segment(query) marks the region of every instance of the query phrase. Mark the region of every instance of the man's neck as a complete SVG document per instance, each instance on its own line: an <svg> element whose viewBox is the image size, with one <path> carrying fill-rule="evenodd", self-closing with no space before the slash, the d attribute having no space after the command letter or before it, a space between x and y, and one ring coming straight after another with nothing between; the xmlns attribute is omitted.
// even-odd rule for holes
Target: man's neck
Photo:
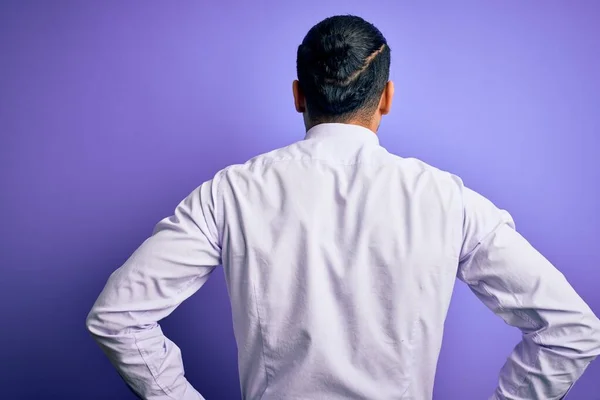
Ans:
<svg viewBox="0 0 600 400"><path fill-rule="evenodd" d="M369 123L362 122L362 121L349 120L347 121L323 121L312 123L305 123L306 130L307 132L312 128L316 126L321 124L332 123L336 123L359 126L370 130L375 134L377 134L378 128L379 126L373 121Z"/></svg>

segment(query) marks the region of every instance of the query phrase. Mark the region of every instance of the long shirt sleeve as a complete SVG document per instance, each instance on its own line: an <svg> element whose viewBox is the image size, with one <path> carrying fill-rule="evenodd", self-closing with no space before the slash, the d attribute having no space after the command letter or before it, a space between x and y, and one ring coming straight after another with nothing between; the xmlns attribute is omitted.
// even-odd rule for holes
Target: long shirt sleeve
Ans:
<svg viewBox="0 0 600 400"><path fill-rule="evenodd" d="M483 303L508 324L518 328L522 331L522 338L501 370L498 387L490 400L503 400L562 399L594 358L600 354L600 321L574 290L564 276L523 237L515 229L515 224L508 213L495 207L491 202L475 192L464 188L464 243L457 277L465 282Z"/></svg>
<svg viewBox="0 0 600 400"><path fill-rule="evenodd" d="M221 263L220 247L215 222L214 185L212 180L204 183L179 204L174 215L159 222L150 238L145 241L124 264L111 275L89 314L86 323L88 329L130 388L142 399L153 400L166 399L198 400L204 398L186 381L180 349L164 335L158 322L169 315L177 306L194 293L206 282L213 269Z"/></svg>

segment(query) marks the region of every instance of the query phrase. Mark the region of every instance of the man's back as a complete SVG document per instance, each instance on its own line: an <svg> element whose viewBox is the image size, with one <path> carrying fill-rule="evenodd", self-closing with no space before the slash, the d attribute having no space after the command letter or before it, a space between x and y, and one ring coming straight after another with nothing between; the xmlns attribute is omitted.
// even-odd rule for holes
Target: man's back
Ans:
<svg viewBox="0 0 600 400"><path fill-rule="evenodd" d="M198 187L176 207L174 215L159 222L152 234L110 278L87 317L87 327L131 388L145 400L197 400L203 398L186 379L179 348L164 335L158 323L202 286L216 267L223 264L232 305L242 390L245 399L401 399L430 400L445 318L456 277L465 282L486 306L524 334L504 366L492 399L561 399L600 351L600 322L561 274L516 231L510 215L462 184L460 179L417 160L395 157L379 146L376 133L384 116L390 113L395 87L389 79L391 50L384 36L375 26L357 16L333 16L311 28L297 49L297 79L292 83L295 109L302 114L307 134L304 140L225 169Z"/></svg>
<svg viewBox="0 0 600 400"><path fill-rule="evenodd" d="M363 127L327 123L312 129L305 140L255 158L243 165L230 167L217 176L217 225L222 238L223 264L232 304L242 386L247 399L285 399L386 399L431 397L436 361L441 343L443 324L453 288L462 240L462 207L460 187L451 176L414 159L401 159L378 145L378 136Z"/></svg>
<svg viewBox="0 0 600 400"><path fill-rule="evenodd" d="M242 392L245 399L412 399L432 399L434 375L443 332L443 325L456 276L467 283L480 300L508 323L520 329L524 335L501 371L498 388L491 399L560 399L600 352L600 322L559 272L516 231L510 215L463 185L460 179L417 160L394 156L378 145L377 135L365 128L348 124L321 124L309 130L306 139L223 170L194 190L177 208L174 215L159 222L152 236L112 275L88 317L87 326L133 390L147 400L174 398L194 400L202 398L183 376L183 366L178 347L164 336L157 322L171 313L179 304L199 289L219 264L223 264L232 306Z"/></svg>

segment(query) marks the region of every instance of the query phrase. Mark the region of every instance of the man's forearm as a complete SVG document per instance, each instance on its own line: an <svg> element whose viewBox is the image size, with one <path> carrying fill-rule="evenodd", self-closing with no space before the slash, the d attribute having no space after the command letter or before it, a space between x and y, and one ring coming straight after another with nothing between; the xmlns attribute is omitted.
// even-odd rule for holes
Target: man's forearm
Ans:
<svg viewBox="0 0 600 400"><path fill-rule="evenodd" d="M134 393L144 400L199 400L204 399L189 383L185 378L183 364L179 348L163 335L162 331L158 325L149 329L139 330L132 330L128 334L126 329L119 332L112 332L99 322L103 319L93 309L87 321L87 326L94 339L100 346L120 375Z"/></svg>
<svg viewBox="0 0 600 400"><path fill-rule="evenodd" d="M498 387L492 399L497 400L531 400L535 399L554 400L563 399L573 385L598 354L598 338L600 334L597 324L591 316L586 322L582 321L578 326L569 326L569 338L566 344L560 334L561 328L546 329L537 333L524 335L522 340L517 346L501 370Z"/></svg>

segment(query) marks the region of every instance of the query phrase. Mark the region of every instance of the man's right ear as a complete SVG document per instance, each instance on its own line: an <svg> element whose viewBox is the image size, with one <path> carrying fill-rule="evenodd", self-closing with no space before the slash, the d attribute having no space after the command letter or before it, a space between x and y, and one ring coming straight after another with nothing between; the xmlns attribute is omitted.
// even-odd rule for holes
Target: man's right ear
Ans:
<svg viewBox="0 0 600 400"><path fill-rule="evenodd" d="M299 80L294 80L293 83L293 92L295 108L298 113L305 113L306 111L306 101L299 84Z"/></svg>

